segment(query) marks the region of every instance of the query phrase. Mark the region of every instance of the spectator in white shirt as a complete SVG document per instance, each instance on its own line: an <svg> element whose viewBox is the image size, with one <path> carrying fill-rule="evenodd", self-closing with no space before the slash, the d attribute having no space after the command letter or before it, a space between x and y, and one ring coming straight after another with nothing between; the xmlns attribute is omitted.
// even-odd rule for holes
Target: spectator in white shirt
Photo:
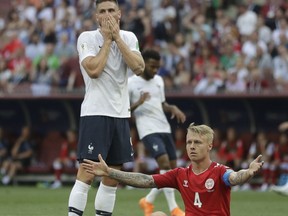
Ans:
<svg viewBox="0 0 288 216"><path fill-rule="evenodd" d="M274 78L277 86L276 86L278 90L282 90L288 83L288 53L287 48L283 45L281 45L277 47L278 55L273 59L274 73Z"/></svg>
<svg viewBox="0 0 288 216"><path fill-rule="evenodd" d="M248 6L244 3L241 3L239 7L239 12L240 14L237 19L237 23L236 24L240 34L244 36L248 36L249 35L256 30L257 21L257 17L256 13L250 10L248 10Z"/></svg>

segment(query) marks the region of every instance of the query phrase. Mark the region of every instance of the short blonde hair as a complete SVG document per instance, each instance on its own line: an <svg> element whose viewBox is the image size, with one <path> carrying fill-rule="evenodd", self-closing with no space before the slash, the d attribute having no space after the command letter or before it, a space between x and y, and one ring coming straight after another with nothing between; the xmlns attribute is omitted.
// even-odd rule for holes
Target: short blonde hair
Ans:
<svg viewBox="0 0 288 216"><path fill-rule="evenodd" d="M196 125L193 123L191 123L187 129L187 131L191 131L192 132L200 135L201 136L205 136L206 140L207 140L208 144L212 144L214 137L214 131L208 126L203 124L201 125Z"/></svg>

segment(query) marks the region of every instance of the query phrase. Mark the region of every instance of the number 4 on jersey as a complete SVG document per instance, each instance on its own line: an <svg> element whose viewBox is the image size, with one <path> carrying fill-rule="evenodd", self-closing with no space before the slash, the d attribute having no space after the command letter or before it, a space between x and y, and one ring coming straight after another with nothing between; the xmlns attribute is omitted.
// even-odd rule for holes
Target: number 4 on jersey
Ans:
<svg viewBox="0 0 288 216"><path fill-rule="evenodd" d="M195 193L194 204L196 207L197 205L199 209L200 208L202 207L202 203L200 199L199 193L197 192Z"/></svg>

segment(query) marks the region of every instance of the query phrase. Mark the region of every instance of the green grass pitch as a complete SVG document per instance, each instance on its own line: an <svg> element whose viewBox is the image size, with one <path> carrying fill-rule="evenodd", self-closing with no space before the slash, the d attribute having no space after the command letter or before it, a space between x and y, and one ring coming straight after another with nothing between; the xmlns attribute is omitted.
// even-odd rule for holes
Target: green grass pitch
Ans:
<svg viewBox="0 0 288 216"><path fill-rule="evenodd" d="M54 190L43 188L38 188L34 186L22 186L8 187L0 186L0 216L62 216L67 215L67 206L69 194L72 186ZM264 192L247 191L243 192L232 192L231 213L232 216L288 216L288 197L281 196L271 192ZM130 190L126 189L119 189L117 192L117 199L113 216L141 216L143 215L138 206L138 200L148 193L148 189L134 189ZM87 216L94 216L94 200L96 189L92 187L89 193L88 201L84 215ZM168 209L163 193L155 200L155 210L162 210L169 214ZM176 192L177 200L182 209L184 207L178 192Z"/></svg>

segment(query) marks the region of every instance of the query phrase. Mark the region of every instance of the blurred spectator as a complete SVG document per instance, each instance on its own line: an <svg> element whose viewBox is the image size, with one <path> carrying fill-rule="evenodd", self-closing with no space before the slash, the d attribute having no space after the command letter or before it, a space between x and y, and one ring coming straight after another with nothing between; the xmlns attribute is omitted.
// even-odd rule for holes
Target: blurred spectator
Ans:
<svg viewBox="0 0 288 216"><path fill-rule="evenodd" d="M226 137L223 138L221 145L219 149L219 158L228 166L235 170L237 170L242 167L241 166L242 161L244 157L244 153L245 151L243 142L237 133L236 129L233 127L229 127L226 131Z"/></svg>
<svg viewBox="0 0 288 216"><path fill-rule="evenodd" d="M208 70L205 77L200 80L196 85L194 89L194 94L216 94L221 86L223 85L223 81L216 76L215 77L215 72L213 68L209 69Z"/></svg>
<svg viewBox="0 0 288 216"><path fill-rule="evenodd" d="M233 42L231 41L226 41L221 43L221 49L220 47L221 52L220 59L220 67L226 70L230 69L231 68L235 67L237 61L238 55L238 54L234 49Z"/></svg>
<svg viewBox="0 0 288 216"><path fill-rule="evenodd" d="M51 184L51 189L56 189L62 187L62 182L61 178L62 174L64 168L76 169L78 165L77 160L76 152L77 144L77 136L75 131L73 130L67 130L65 138L66 138L64 142L60 144L61 148L59 153L59 157L55 159L53 163L54 175L55 179L52 185Z"/></svg>
<svg viewBox="0 0 288 216"><path fill-rule="evenodd" d="M176 10L174 6L172 4L172 0L161 0L161 3L159 8L153 8L152 11L152 28L153 26L155 40L159 40L165 42L170 41L174 33L175 26L176 20Z"/></svg>
<svg viewBox="0 0 288 216"><path fill-rule="evenodd" d="M70 23L68 19L66 18L62 20L61 21L57 26L56 24L55 30L57 38L57 42L59 43L59 41L63 40L62 37L64 33L68 39L65 39L67 44L76 45L76 32L74 28L73 23ZM63 44L63 41L62 42Z"/></svg>
<svg viewBox="0 0 288 216"><path fill-rule="evenodd" d="M53 8L52 7L52 3L48 1L40 1L40 4L37 13L37 17L39 20L48 21L48 22L53 20L54 16Z"/></svg>
<svg viewBox="0 0 288 216"><path fill-rule="evenodd" d="M281 18L278 22L277 28L273 31L272 36L273 41L276 46L283 45L285 45L284 46L288 44L288 29L287 20L285 18Z"/></svg>
<svg viewBox="0 0 288 216"><path fill-rule="evenodd" d="M31 73L32 63L30 59L25 56L25 49L23 45L16 50L11 58L8 62L7 65L8 67L11 71L12 75L10 79L10 83L14 86L13 87L19 84L20 83L27 82L28 80L29 74Z"/></svg>
<svg viewBox="0 0 288 216"><path fill-rule="evenodd" d="M76 19L77 14L76 7L70 3L72 1L68 0L60 0L60 5L56 6L55 13L55 21L59 23L60 22L64 19L67 19L69 23L73 23L77 20Z"/></svg>
<svg viewBox="0 0 288 216"><path fill-rule="evenodd" d="M261 73L261 72L257 66L257 63L255 58L251 59L247 67L248 67L249 75L247 78L247 93L256 94L267 92L269 89L269 83Z"/></svg>
<svg viewBox="0 0 288 216"><path fill-rule="evenodd" d="M221 146L223 137L222 137L223 135L221 130L217 128L213 128L214 133L213 146L212 150L210 152L211 156L211 160L216 161L220 163L225 163L225 161L223 162L221 158L219 156L219 150Z"/></svg>
<svg viewBox="0 0 288 216"><path fill-rule="evenodd" d="M265 24L265 20L264 17L260 16L258 16L257 21L257 26L258 36L260 41L264 41L267 45L271 42L272 38L272 30Z"/></svg>
<svg viewBox="0 0 288 216"><path fill-rule="evenodd" d="M60 59L60 64L63 64L67 59L72 58L76 56L77 56L77 51L75 45L75 44L69 42L69 40L67 32L62 32L60 36L60 40L59 41L56 45L55 50L54 52L56 56Z"/></svg>
<svg viewBox="0 0 288 216"><path fill-rule="evenodd" d="M60 66L60 61L58 57L54 54L55 46L56 45L52 43L48 43L46 44L45 45L45 51L44 55L40 55L36 56L37 57L33 59L33 67L35 68L40 62L43 58L47 60L48 68L50 69L57 70Z"/></svg>
<svg viewBox="0 0 288 216"><path fill-rule="evenodd" d="M207 23L206 18L203 14L197 12L192 10L192 12L188 14L184 17L183 24L185 28L185 30L189 32L190 33L189 35L194 43L197 43L202 39L206 41L209 41L211 38L212 34L212 30L211 26Z"/></svg>
<svg viewBox="0 0 288 216"><path fill-rule="evenodd" d="M250 146L248 155L247 160L247 164L257 155L261 154L263 159L266 162L263 166L262 177L263 175L263 182L261 186L260 191L267 191L271 185L275 184L277 179L275 151L275 143L271 142L268 138L267 135L268 134L263 131L258 131L255 135L255 139L254 141Z"/></svg>
<svg viewBox="0 0 288 216"><path fill-rule="evenodd" d="M46 58L42 58L38 64L34 66L33 70L30 77L30 81L32 82L31 88L34 95L45 95L49 93L50 93L52 86L54 86L58 84L59 80L59 75L55 69L49 68L48 63L48 59Z"/></svg>
<svg viewBox="0 0 288 216"><path fill-rule="evenodd" d="M257 21L257 16L255 12L250 10L248 10L248 6L246 3L242 2L238 7L239 13L236 23L237 26L239 31L240 35L245 36L251 35L256 29Z"/></svg>
<svg viewBox="0 0 288 216"><path fill-rule="evenodd" d="M34 25L38 20L34 18L37 16L37 8L33 2L34 1L25 1L21 2L25 5L23 5L22 11L20 11L21 15L22 18L23 16L23 19L27 19L28 20Z"/></svg>
<svg viewBox="0 0 288 216"><path fill-rule="evenodd" d="M279 185L285 185L288 180L288 137L287 130L283 131L280 131L279 140L279 142L277 146L276 145L276 150L275 150L277 155L276 157L280 173L280 178L278 184Z"/></svg>
<svg viewBox="0 0 288 216"><path fill-rule="evenodd" d="M285 90L288 86L288 51L285 45L280 45L277 47L278 53L278 55L273 59L274 73L274 77L276 84L276 86L277 90L281 91Z"/></svg>
<svg viewBox="0 0 288 216"><path fill-rule="evenodd" d="M2 162L6 159L8 155L9 147L8 141L5 136L3 127L0 127L0 167L2 167ZM0 171L0 175L3 175L5 171L4 169L2 170L2 168Z"/></svg>
<svg viewBox="0 0 288 216"><path fill-rule="evenodd" d="M19 48L24 47L24 44L19 40L18 36L18 32L14 30L11 30L4 32L3 38L4 40L2 45L1 46L1 54L5 59L5 60L9 61L12 59Z"/></svg>
<svg viewBox="0 0 288 216"><path fill-rule="evenodd" d="M13 3L12 6L10 10L8 11L7 22L6 27L8 31L15 31L19 29L20 29L21 25L21 20L19 16L19 12L17 11L16 7L13 6Z"/></svg>
<svg viewBox="0 0 288 216"><path fill-rule="evenodd" d="M12 147L10 154L8 159L4 161L2 165L1 172L5 175L2 179L2 184L4 185L8 185L17 173L17 172L22 170L30 165L33 154L33 145L30 139L30 134L31 132L29 126L25 126L21 129L21 133Z"/></svg>
<svg viewBox="0 0 288 216"><path fill-rule="evenodd" d="M239 55L237 59L235 67L230 69L231 70L233 70L237 71L237 75L238 79L240 79L246 82L248 80L249 74L248 68L246 66L244 62L244 57L243 55Z"/></svg>
<svg viewBox="0 0 288 216"><path fill-rule="evenodd" d="M245 58L245 62L249 62L251 59L256 57L258 52L266 53L268 49L267 46L264 41L259 40L258 33L256 32L254 32L249 35L247 35L247 40L243 43L242 50L243 55L244 53Z"/></svg>
<svg viewBox="0 0 288 216"><path fill-rule="evenodd" d="M42 41L46 44L53 44L55 46L57 42L57 38L55 26L55 22L54 21L50 21L40 20L41 28L42 26L42 32L43 30L41 37L42 35Z"/></svg>
<svg viewBox="0 0 288 216"><path fill-rule="evenodd" d="M234 69L229 69L227 73L227 80L225 82L225 93L233 93L231 94L238 93L245 93L246 91L246 82L242 79L239 78L236 70Z"/></svg>
<svg viewBox="0 0 288 216"><path fill-rule="evenodd" d="M174 82L174 86L178 89L183 89L191 87L191 83L192 77L191 73L187 70L185 66L185 62L184 59L181 59L177 64L175 70Z"/></svg>
<svg viewBox="0 0 288 216"><path fill-rule="evenodd" d="M28 43L25 47L25 53L26 57L27 57L32 60L38 56L40 56L44 55L45 51L46 48L44 43L42 42L41 42L39 34L35 31L30 36L29 42Z"/></svg>
<svg viewBox="0 0 288 216"><path fill-rule="evenodd" d="M194 61L193 70L194 75L193 76L193 83L195 86L195 83L199 82L203 77L208 76L208 71L212 71L215 72L218 67L219 63L219 61L216 55L214 55L210 49L207 44L202 46L200 45L198 48L199 52L198 54L196 50L196 56Z"/></svg>
<svg viewBox="0 0 288 216"><path fill-rule="evenodd" d="M84 88L84 82L83 77L81 73L79 65L79 61L78 56L75 56L68 59L63 63L59 69L60 80L59 87L65 89L68 91L79 90L83 90Z"/></svg>
<svg viewBox="0 0 288 216"><path fill-rule="evenodd" d="M9 92L9 81L12 76L12 72L11 71L8 67L6 62L4 58L0 55L0 93L3 92Z"/></svg>
<svg viewBox="0 0 288 216"><path fill-rule="evenodd" d="M277 185L273 185L271 186L271 190L280 194L288 196L288 133L287 135L288 127L288 122L284 122L279 125L280 136L279 139L279 143L276 147L277 159L279 163L280 178Z"/></svg>
<svg viewBox="0 0 288 216"><path fill-rule="evenodd" d="M147 15L144 9L142 9L138 8L137 1L134 3L137 5L132 6L128 3L125 9L124 14L122 11L122 20L121 25L122 23L122 28L128 31L132 31L137 37L141 48L145 46L146 40L146 36L151 33L150 24L148 27L147 24L146 18Z"/></svg>
<svg viewBox="0 0 288 216"><path fill-rule="evenodd" d="M184 128L176 127L174 131L174 135L176 151L177 159L177 167L186 167L189 161L189 158L186 151L186 131Z"/></svg>

